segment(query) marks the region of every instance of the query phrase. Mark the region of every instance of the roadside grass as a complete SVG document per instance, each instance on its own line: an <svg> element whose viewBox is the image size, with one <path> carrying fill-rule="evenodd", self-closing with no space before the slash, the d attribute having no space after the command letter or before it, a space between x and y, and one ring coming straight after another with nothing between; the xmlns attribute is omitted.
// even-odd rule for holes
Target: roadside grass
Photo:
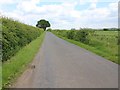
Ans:
<svg viewBox="0 0 120 90"><path fill-rule="evenodd" d="M11 59L6 62L2 64L2 87L4 88L9 86L7 85L9 85L14 81L15 81L18 76L22 74L21 73L25 70L27 65L31 62L38 51L41 45L45 35L45 32L44 32L39 36L41 37L39 37L33 41L29 44L24 47L16 53L16 55L11 58Z"/></svg>
<svg viewBox="0 0 120 90"><path fill-rule="evenodd" d="M0 62L0 90L2 89L2 62Z"/></svg>
<svg viewBox="0 0 120 90"><path fill-rule="evenodd" d="M118 61L118 56L116 55L117 56L113 55L113 53L108 51L106 48L101 45L102 46L97 46L97 45L94 47L91 46L77 41L69 39L65 37L63 37L53 32L53 34L54 34L59 37L69 42L81 47L86 49L87 50L94 52L92 53L96 53L96 54L101 56L115 63L120 64Z"/></svg>

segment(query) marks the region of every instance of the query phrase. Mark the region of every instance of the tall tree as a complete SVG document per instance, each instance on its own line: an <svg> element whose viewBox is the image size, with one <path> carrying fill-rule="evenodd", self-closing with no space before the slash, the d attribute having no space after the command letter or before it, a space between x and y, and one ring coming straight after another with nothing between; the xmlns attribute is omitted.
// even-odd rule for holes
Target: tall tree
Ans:
<svg viewBox="0 0 120 90"><path fill-rule="evenodd" d="M45 32L46 28L51 26L49 22L49 21L42 19L37 22L36 27L43 28Z"/></svg>

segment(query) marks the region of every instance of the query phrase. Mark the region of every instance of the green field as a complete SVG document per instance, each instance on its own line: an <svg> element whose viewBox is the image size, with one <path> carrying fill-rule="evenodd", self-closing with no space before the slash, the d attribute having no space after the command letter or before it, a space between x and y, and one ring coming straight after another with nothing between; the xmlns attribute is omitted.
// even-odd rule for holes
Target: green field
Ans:
<svg viewBox="0 0 120 90"><path fill-rule="evenodd" d="M96 31L85 30L79 31L81 30L77 31L79 30L72 31L74 30L61 30L63 31L57 30L53 30L52 32L58 36L66 40L79 46L87 49L107 59L113 62L118 63L118 43L119 45L118 38L118 31L104 31L100 30L102 31L94 30ZM79 33L81 32L86 32L84 33ZM80 36L82 35L83 37ZM85 35L86 34L88 35Z"/></svg>
<svg viewBox="0 0 120 90"><path fill-rule="evenodd" d="M32 61L38 50L39 50L40 46L41 45L45 35L45 33L42 34L42 35L35 40L33 41L29 44L23 48L13 57L9 60L7 62L3 63L2 68L2 81L3 87L9 84L19 76L19 74L23 72L28 64Z"/></svg>
<svg viewBox="0 0 120 90"><path fill-rule="evenodd" d="M93 46L97 49L102 51L104 54L104 55L101 55L103 56L106 55L104 56L108 57L106 58L114 62L118 63L118 32L114 31L94 31L96 32L92 35L88 37L92 40L90 42L91 46Z"/></svg>

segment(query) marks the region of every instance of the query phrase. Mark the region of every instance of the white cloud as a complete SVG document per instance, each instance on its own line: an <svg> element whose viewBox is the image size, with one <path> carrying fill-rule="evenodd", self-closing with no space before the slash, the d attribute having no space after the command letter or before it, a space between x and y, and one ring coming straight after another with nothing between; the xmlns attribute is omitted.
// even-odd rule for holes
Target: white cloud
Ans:
<svg viewBox="0 0 120 90"><path fill-rule="evenodd" d="M91 9L95 9L96 7L96 3L93 2L90 6L89 8Z"/></svg>
<svg viewBox="0 0 120 90"><path fill-rule="evenodd" d="M33 11L37 9L37 6L36 5L41 1L39 0L26 0L19 2L19 4L17 6L17 8L20 10L24 10L22 11L28 12Z"/></svg>
<svg viewBox="0 0 120 90"><path fill-rule="evenodd" d="M108 6L104 7L101 7L97 8L97 6L98 0L96 0L93 2L91 2L90 6L87 7L90 7L84 10L80 10L80 11L75 9L75 6L79 3L75 2L67 2L64 0L64 3L58 4L45 5L39 6L36 4L41 3L39 2L43 0L22 0L18 2L17 7L16 9L10 12L6 12L4 11L1 12L8 16L13 17L16 19L20 19L19 20L28 24L35 25L38 20L43 18L48 20L52 23L52 27L55 28L68 28L68 29L72 28L89 27L94 27L92 28L98 27L96 28L102 27L106 27L117 26L117 21L115 24L115 20L113 23L112 21L117 19L117 8L116 3L111 2ZM79 2L83 2L84 1L80 0ZM11 4L12 2L14 0L11 0Z"/></svg>
<svg viewBox="0 0 120 90"><path fill-rule="evenodd" d="M81 2L83 3L86 2L84 3L89 2L118 2L120 0L42 0L40 1L47 2L63 2L61 3L70 2Z"/></svg>
<svg viewBox="0 0 120 90"><path fill-rule="evenodd" d="M114 2L115 3L111 3L110 2L109 7L112 11L117 11L118 9L118 3Z"/></svg>
<svg viewBox="0 0 120 90"><path fill-rule="evenodd" d="M14 0L0 0L0 4L9 4L14 3Z"/></svg>
<svg viewBox="0 0 120 90"><path fill-rule="evenodd" d="M21 0L0 0L0 3L1 5L6 4L12 4L17 3Z"/></svg>

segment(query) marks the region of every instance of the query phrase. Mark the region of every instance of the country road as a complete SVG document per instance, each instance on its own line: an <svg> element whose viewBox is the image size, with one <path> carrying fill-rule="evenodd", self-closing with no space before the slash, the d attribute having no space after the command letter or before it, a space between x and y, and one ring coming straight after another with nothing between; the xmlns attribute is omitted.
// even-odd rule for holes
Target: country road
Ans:
<svg viewBox="0 0 120 90"><path fill-rule="evenodd" d="M103 58L93 53L68 42L57 37L51 33L50 32L46 32L46 35L42 45L36 56L31 64L31 65L35 65L35 68L29 66L27 70L20 76L16 82L12 87L17 88L118 88L118 65Z"/></svg>

